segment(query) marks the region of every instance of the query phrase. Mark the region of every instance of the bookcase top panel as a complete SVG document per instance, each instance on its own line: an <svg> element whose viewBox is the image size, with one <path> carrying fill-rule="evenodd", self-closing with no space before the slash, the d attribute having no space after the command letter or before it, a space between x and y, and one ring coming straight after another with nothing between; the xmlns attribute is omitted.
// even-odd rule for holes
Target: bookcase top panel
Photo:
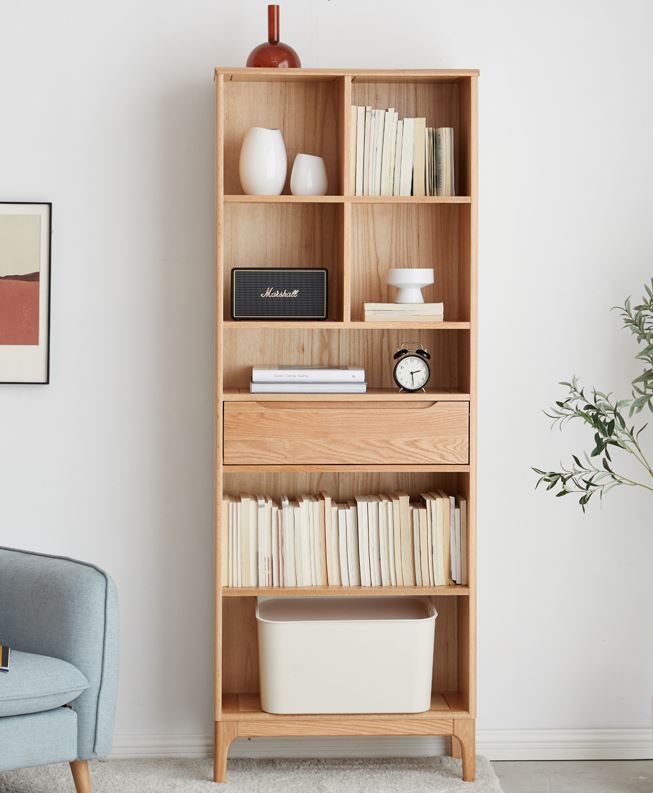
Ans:
<svg viewBox="0 0 653 793"><path fill-rule="evenodd" d="M273 68L219 67L215 69L215 77L222 75L228 81L256 82L295 81L329 81L342 77L349 76L355 81L372 82L376 81L383 82L422 81L427 82L460 80L480 75L479 69L444 69L428 70L424 69L408 70L382 70L378 69L362 70L334 69L279 69Z"/></svg>

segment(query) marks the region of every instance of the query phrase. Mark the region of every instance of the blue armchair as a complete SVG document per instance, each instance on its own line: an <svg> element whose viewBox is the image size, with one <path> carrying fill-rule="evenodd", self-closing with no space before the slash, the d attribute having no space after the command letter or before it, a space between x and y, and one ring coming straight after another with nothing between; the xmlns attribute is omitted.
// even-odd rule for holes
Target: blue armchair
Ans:
<svg viewBox="0 0 653 793"><path fill-rule="evenodd" d="M108 754L111 747L117 687L118 655L118 605L115 584L103 571L91 565L68 559L0 547L0 643L12 647L11 671L0 674L0 771L69 761L77 793L92 793L88 761Z"/></svg>

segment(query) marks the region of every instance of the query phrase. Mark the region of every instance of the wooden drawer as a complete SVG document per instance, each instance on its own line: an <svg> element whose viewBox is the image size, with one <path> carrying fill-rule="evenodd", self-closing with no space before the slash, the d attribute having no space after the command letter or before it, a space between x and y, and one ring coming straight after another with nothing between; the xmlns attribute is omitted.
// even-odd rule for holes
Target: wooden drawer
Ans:
<svg viewBox="0 0 653 793"><path fill-rule="evenodd" d="M280 464L467 464L469 460L469 403L457 401L422 402L397 400L388 402L226 402L224 406L224 437L223 458L225 464L265 465Z"/></svg>

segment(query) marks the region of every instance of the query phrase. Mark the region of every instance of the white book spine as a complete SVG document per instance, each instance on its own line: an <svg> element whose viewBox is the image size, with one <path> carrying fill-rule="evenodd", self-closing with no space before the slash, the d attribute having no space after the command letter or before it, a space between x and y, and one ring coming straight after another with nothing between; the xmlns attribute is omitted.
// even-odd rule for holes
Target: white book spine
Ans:
<svg viewBox="0 0 653 793"><path fill-rule="evenodd" d="M357 106L356 148L355 181L355 195L362 196L363 192L364 158L365 134L365 117L366 108L363 106Z"/></svg>
<svg viewBox="0 0 653 793"><path fill-rule="evenodd" d="M347 510L347 541L348 569L350 586L361 586L360 567L358 545L357 511L355 506L349 506Z"/></svg>
<svg viewBox="0 0 653 793"><path fill-rule="evenodd" d="M338 586L342 585L342 581L340 564L339 541L339 529L338 508L336 504L332 504L330 508L331 515L330 528L330 541L332 550L333 566L333 585Z"/></svg>
<svg viewBox="0 0 653 793"><path fill-rule="evenodd" d="M365 132L364 155L363 195L370 195L372 156L373 126L374 118L371 106L367 106L365 113Z"/></svg>
<svg viewBox="0 0 653 793"><path fill-rule="evenodd" d="M293 508L294 542L295 540L295 565L297 586L306 586L310 585L310 581L305 578L304 545L304 539L302 522L301 517L301 508L295 504Z"/></svg>
<svg viewBox="0 0 653 793"><path fill-rule="evenodd" d="M368 522L371 586L381 586L381 569L379 539L379 517L378 500L373 495L368 502Z"/></svg>
<svg viewBox="0 0 653 793"><path fill-rule="evenodd" d="M382 159L383 147L383 142L385 131L385 112L382 110L375 110L376 117L374 130L375 134L373 162L373 171L372 196L381 196Z"/></svg>
<svg viewBox="0 0 653 793"><path fill-rule="evenodd" d="M411 516L413 536L415 575L415 584L418 586L423 586L421 570L421 555L419 529L419 514L418 510L411 506Z"/></svg>
<svg viewBox="0 0 653 793"><path fill-rule="evenodd" d="M349 573L348 566L347 543L347 524L346 519L347 507L338 507L338 525L339 547L340 565L342 586L349 586Z"/></svg>
<svg viewBox="0 0 653 793"><path fill-rule="evenodd" d="M282 526L283 573L282 584L285 587L296 587L295 563L294 544L293 513L288 499L285 496L282 500L281 516Z"/></svg>
<svg viewBox="0 0 653 793"><path fill-rule="evenodd" d="M384 503L381 499L378 503L379 541L379 552L380 562L381 584L385 587L390 586L389 555L388 540L387 511Z"/></svg>
<svg viewBox="0 0 653 793"><path fill-rule="evenodd" d="M405 118L403 124L403 134L401 164L400 193L401 196L411 196L412 190L414 144L415 118Z"/></svg>
<svg viewBox="0 0 653 793"><path fill-rule="evenodd" d="M413 195L418 196L425 196L425 145L424 141L425 137L425 118L415 118L414 137L413 174Z"/></svg>
<svg viewBox="0 0 653 793"><path fill-rule="evenodd" d="M403 120L398 120L395 145L395 156L393 176L393 188L392 195L397 196L401 195L401 165L403 146Z"/></svg>
<svg viewBox="0 0 653 793"><path fill-rule="evenodd" d="M393 195L394 166L395 162L396 150L397 120L398 114L392 109L390 109L389 128L387 147L387 157L384 162L384 174L382 180L382 189L381 194L385 196L389 196ZM385 155L385 147L384 149L384 157Z"/></svg>
<svg viewBox="0 0 653 793"><path fill-rule="evenodd" d="M253 499L250 504L249 535L249 586L257 586L257 581L257 507L256 503Z"/></svg>
<svg viewBox="0 0 653 793"><path fill-rule="evenodd" d="M389 560L390 582L391 586L397 586L396 563L396 545L394 523L394 513L393 504L390 499L384 498L387 516L388 538Z"/></svg>
<svg viewBox="0 0 653 793"><path fill-rule="evenodd" d="M272 543L271 553L272 561L272 586L276 587L280 587L279 542L279 532L278 528L279 522L279 509L277 505L272 505L271 510L271 521Z"/></svg>
<svg viewBox="0 0 653 793"><path fill-rule="evenodd" d="M454 151L454 144L453 129L449 127L436 128L436 156L437 168L436 172L437 196L455 196Z"/></svg>
<svg viewBox="0 0 653 793"><path fill-rule="evenodd" d="M230 539L229 551L230 555L229 564L229 586L233 587L237 586L236 563L238 556L237 539L236 535L237 529L237 503L231 501L230 506L230 523L229 527Z"/></svg>
<svg viewBox="0 0 653 793"><path fill-rule="evenodd" d="M370 570L368 516L368 511L365 497L356 497L357 508L359 545L359 560L361 575L361 586L371 586L371 574Z"/></svg>

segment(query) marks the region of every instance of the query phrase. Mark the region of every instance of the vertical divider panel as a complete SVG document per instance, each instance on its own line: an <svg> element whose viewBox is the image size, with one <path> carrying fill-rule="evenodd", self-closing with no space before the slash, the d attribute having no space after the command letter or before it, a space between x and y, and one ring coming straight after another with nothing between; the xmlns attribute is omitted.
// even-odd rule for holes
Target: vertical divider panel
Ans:
<svg viewBox="0 0 653 793"><path fill-rule="evenodd" d="M342 210L342 224L340 229L341 235L340 240L343 269L343 287L342 291L343 309L342 319L346 323L351 322L351 260L352 208L351 203L345 200Z"/></svg>
<svg viewBox="0 0 653 793"><path fill-rule="evenodd" d="M350 194L349 185L351 171L354 167L351 148L349 143L351 120L352 89L352 77L347 75L341 79L341 89L339 93L341 104L342 155L341 159L342 167L341 173L342 183L342 192L345 197ZM345 199L343 209L340 243L343 269L343 286L342 293L343 307L342 318L345 323L351 321L351 203Z"/></svg>
<svg viewBox="0 0 653 793"><path fill-rule="evenodd" d="M349 190L349 182L353 166L351 148L349 144L351 121L352 87L352 77L348 75L340 79L339 97L341 117L342 123L340 124L341 162L342 194L346 196L351 194Z"/></svg>
<svg viewBox="0 0 653 793"><path fill-rule="evenodd" d="M225 123L224 100L224 75L218 74L216 78L216 139L215 158L216 230L215 249L216 263L215 344L215 356L216 408L214 412L216 457L215 464L216 475L215 488L215 528L214 541L215 571L214 620L215 624L214 637L214 702L215 706L214 717L217 722L222 716L222 570L222 505L223 483L222 445L223 381L223 285L224 253L224 127Z"/></svg>

